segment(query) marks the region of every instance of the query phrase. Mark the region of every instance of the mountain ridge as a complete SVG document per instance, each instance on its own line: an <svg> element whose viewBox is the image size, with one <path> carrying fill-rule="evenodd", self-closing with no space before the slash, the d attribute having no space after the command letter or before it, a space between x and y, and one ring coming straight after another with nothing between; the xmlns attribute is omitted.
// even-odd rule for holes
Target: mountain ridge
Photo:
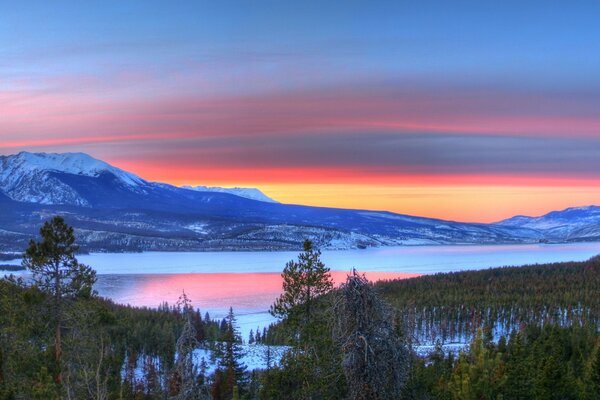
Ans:
<svg viewBox="0 0 600 400"><path fill-rule="evenodd" d="M532 217L513 217L521 220L506 220L495 224L467 223L406 215L383 211L356 210L284 204L244 197L221 188L213 190L183 188L159 182L150 182L83 153L48 154L42 153L20 153L15 156L0 157L0 202L4 212L0 217L0 251L22 250L26 238L34 236L42 221L60 213L76 228L82 246L90 251L201 250L297 250L306 238L313 240L319 247L340 249L413 244L476 244L531 243L550 240L590 240L597 232L583 222L568 235L529 226Z"/></svg>
<svg viewBox="0 0 600 400"><path fill-rule="evenodd" d="M520 215L509 218L498 222L497 225L515 227L535 229L545 233L548 239L557 240L569 240L574 238L578 238L582 239L588 237L593 238L600 237L600 206L588 205L587 206L569 207L562 210L551 211L543 215L535 217Z"/></svg>

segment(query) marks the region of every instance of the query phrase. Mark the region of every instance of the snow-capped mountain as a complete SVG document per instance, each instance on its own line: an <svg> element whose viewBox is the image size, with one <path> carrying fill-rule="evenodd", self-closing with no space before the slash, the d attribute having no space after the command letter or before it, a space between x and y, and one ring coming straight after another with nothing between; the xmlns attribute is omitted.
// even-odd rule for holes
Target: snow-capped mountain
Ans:
<svg viewBox="0 0 600 400"><path fill-rule="evenodd" d="M102 176L111 176L114 184L118 184L134 190L139 190L148 183L135 175L112 166L102 161L95 159L84 153L72 153L56 154L22 152L16 155L6 156L0 156L0 190L11 199L18 201L45 204L66 204L82 206L90 206L89 202L78 193L75 187L61 179L61 175L98 178Z"/></svg>
<svg viewBox="0 0 600 400"><path fill-rule="evenodd" d="M600 206L586 206L569 208L559 211L553 211L540 217L520 216L516 216L500 222L496 224L500 226L526 228L533 229L542 232L548 239L561 240L578 240L600 238Z"/></svg>
<svg viewBox="0 0 600 400"><path fill-rule="evenodd" d="M17 201L42 204L57 204L89 207L98 206L94 193L87 193L92 196L86 196L87 188L81 188L82 184L76 184L74 180L85 178L98 178L91 181L96 188L104 181L107 190L117 189L122 192L130 192L134 194L149 194L157 189L164 190L177 190L174 186L158 183L148 182L134 174L122 170L102 161L83 153L36 153L22 152L16 155L6 156L0 156L0 191L10 198ZM275 202L257 189L251 188L226 188L198 186L190 189L196 191L226 193L250 199L271 202Z"/></svg>
<svg viewBox="0 0 600 400"><path fill-rule="evenodd" d="M255 188L242 188L238 187L230 188L217 187L197 186L182 186L182 188L202 192L209 192L226 193L249 199L254 200L272 203L278 203L275 200L267 196L261 191Z"/></svg>
<svg viewBox="0 0 600 400"><path fill-rule="evenodd" d="M182 188L163 183L150 182L82 153L50 154L21 153L0 158L0 251L22 251L30 238L36 235L41 223L54 215L63 215L76 229L79 242L86 250L105 251L175 250L298 250L305 239L309 238L322 248L360 248L374 246L420 244L472 244L529 243L544 240L586 240L600 236L595 216L597 208L587 208L553 217L551 227L529 217L519 217L496 224L473 224L396 214L388 212L341 209L281 204L252 189ZM568 236L556 234L569 230ZM576 232L564 227L577 227Z"/></svg>

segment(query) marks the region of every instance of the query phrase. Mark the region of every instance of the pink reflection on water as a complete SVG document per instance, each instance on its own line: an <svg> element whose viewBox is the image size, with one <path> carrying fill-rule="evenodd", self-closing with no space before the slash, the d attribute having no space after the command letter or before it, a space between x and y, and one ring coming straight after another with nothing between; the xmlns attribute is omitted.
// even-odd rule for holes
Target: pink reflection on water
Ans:
<svg viewBox="0 0 600 400"><path fill-rule="evenodd" d="M183 290L193 302L194 306L204 310L220 313L224 312L231 306L238 312L246 313L251 312L265 312L281 292L282 280L280 273L204 273L200 274L167 274L145 275L120 275L100 276L97 286L100 295L110 298L119 303L141 306L155 307L165 301L174 305ZM419 274L398 272L366 272L366 277L372 281L392 279L403 279L419 276ZM348 273L344 271L332 271L332 277L337 286L344 281Z"/></svg>

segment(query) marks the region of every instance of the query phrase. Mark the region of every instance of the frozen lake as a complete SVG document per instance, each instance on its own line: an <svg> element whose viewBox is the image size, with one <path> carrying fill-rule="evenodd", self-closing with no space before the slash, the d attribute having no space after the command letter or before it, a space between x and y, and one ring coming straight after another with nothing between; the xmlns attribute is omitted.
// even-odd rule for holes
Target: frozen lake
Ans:
<svg viewBox="0 0 600 400"><path fill-rule="evenodd" d="M173 253L152 252L148 253L101 253L79 256L80 261L92 266L99 273L96 288L99 294L124 304L154 307L165 301L173 305L184 289L195 305L215 317L223 317L230 306L235 310L242 333L246 339L249 330L274 321L266 311L280 292L281 286L280 274L286 262L297 257L298 252L219 252ZM574 243L568 244L505 245L483 246L428 246L400 247L339 251L323 251L322 259L333 272L334 280L338 283L344 280L346 274L354 267L360 272L365 272L370 280L402 278L425 274L513 265L567 261L582 261L600 253L600 243Z"/></svg>

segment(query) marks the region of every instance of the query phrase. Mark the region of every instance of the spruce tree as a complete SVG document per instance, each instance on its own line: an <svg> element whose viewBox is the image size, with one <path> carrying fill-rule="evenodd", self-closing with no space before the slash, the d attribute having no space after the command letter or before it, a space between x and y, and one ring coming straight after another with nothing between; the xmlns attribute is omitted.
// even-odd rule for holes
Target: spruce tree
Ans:
<svg viewBox="0 0 600 400"><path fill-rule="evenodd" d="M593 350L586 367L585 375L586 389L587 393L586 394L589 399L596 399L600 398L600 340L598 340Z"/></svg>
<svg viewBox="0 0 600 400"><path fill-rule="evenodd" d="M270 313L274 316L287 319L290 324L298 328L301 333L306 331L306 327L310 326L314 316L315 301L318 297L328 293L333 287L330 271L320 259L321 252L314 249L311 241L307 240L304 243L304 251L298 257L297 261L289 261L282 272L283 284L283 292L270 309Z"/></svg>
<svg viewBox="0 0 600 400"><path fill-rule="evenodd" d="M241 344L241 339L237 333L235 316L231 307L224 321L225 329L222 340L217 347L216 355L219 359L218 365L212 392L215 399L232 399L235 390L242 390L247 382L246 365L240 361L244 354Z"/></svg>
<svg viewBox="0 0 600 400"><path fill-rule="evenodd" d="M75 237L73 228L67 225L62 217L57 216L50 221L46 221L40 230L41 241L31 240L24 254L22 264L31 272L34 285L47 295L51 303L51 319L54 327L55 337L55 359L57 371L56 380L60 384L62 380L62 333L65 317L66 302L83 297L89 297L93 295L92 287L96 280L96 273L92 268L78 262L75 256L78 247L75 243Z"/></svg>

